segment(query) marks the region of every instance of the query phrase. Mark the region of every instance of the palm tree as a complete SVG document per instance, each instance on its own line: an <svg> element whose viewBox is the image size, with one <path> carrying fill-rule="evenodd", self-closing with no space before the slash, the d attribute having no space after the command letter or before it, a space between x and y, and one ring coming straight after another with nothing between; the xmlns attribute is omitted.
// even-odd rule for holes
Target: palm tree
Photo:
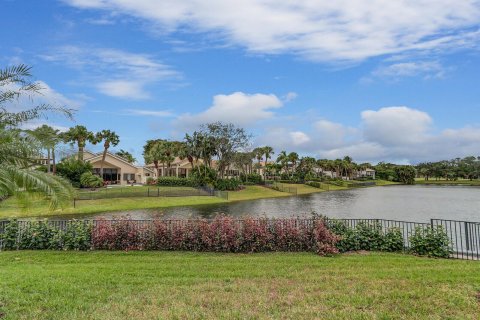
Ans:
<svg viewBox="0 0 480 320"><path fill-rule="evenodd" d="M287 151L281 151L278 156L276 162L281 164L283 169L284 168L287 172L287 173L289 172L288 167L288 156L286 152Z"/></svg>
<svg viewBox="0 0 480 320"><path fill-rule="evenodd" d="M295 152L290 152L287 157L289 162L293 163L292 164L292 177L295 170L297 161L299 160L299 155Z"/></svg>
<svg viewBox="0 0 480 320"><path fill-rule="evenodd" d="M116 146L120 142L119 137L114 131L106 130L102 130L95 135L95 142L98 143L102 141L104 141L104 147L100 169L100 177L104 178L103 177L103 168L107 152L111 145L112 146Z"/></svg>
<svg viewBox="0 0 480 320"><path fill-rule="evenodd" d="M118 150L115 154L120 157L124 159L128 162L132 164L136 162L136 160L133 155L129 152L122 149L121 148L119 152Z"/></svg>
<svg viewBox="0 0 480 320"><path fill-rule="evenodd" d="M47 151L47 173L53 171L53 175L56 173L55 152L55 148L61 141L59 134L59 130L51 127L47 125L43 125L33 130L27 130L27 133L31 135L36 138ZM53 162L53 165L50 163Z"/></svg>
<svg viewBox="0 0 480 320"><path fill-rule="evenodd" d="M93 144L97 143L95 136L92 132L88 131L86 127L81 125L78 125L72 128L71 128L66 132L62 133L62 138L65 143L69 143L73 144L77 143L78 149L78 160L84 161L83 160L84 149L87 141Z"/></svg>
<svg viewBox="0 0 480 320"><path fill-rule="evenodd" d="M42 193L46 195L52 209L56 208L59 204L64 203L73 197L73 189L70 183L65 179L42 172L35 169L40 152L40 143L35 137L23 135L18 126L30 120L36 119L48 112L56 112L71 117L71 111L64 108L59 108L44 104L31 107L26 110L17 112L7 111L7 105L17 107L18 99L24 96L30 97L41 92L42 88L39 84L30 81L30 67L23 65L0 69L0 200L13 195L23 199L30 194L37 194Z"/></svg>
<svg viewBox="0 0 480 320"><path fill-rule="evenodd" d="M163 150L160 143L160 139L158 141L151 143L149 147L147 148L146 149L146 154L144 151L145 162L148 163L153 163L155 168L157 172L157 176L159 179L160 175L159 162L163 159L164 153L163 155ZM149 143L148 141L147 144Z"/></svg>

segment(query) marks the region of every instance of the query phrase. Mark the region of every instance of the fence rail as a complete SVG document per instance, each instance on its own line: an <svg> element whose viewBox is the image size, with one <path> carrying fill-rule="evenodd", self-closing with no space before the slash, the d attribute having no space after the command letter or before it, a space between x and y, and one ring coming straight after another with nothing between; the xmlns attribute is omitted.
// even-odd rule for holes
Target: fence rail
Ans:
<svg viewBox="0 0 480 320"><path fill-rule="evenodd" d="M327 224L336 221L340 221L350 228L354 228L361 224L373 226L381 225L383 233L392 228L398 228L402 234L404 242L404 249L410 248L410 240L416 229L419 228L424 229L441 227L445 232L448 237L452 258L471 260L480 260L480 222L476 222L436 219L431 219L430 223L424 223L383 219L342 219L324 218ZM115 224L124 219L108 220L86 220L41 220L49 225L60 230L65 231L73 221L79 221L85 224L91 224L95 227L99 223L109 222ZM136 226L143 228L147 228L153 226L156 220L127 220ZM181 224L186 225L197 220L191 219L168 219L163 221L169 225L177 225ZM307 227L313 226L315 219L304 219L297 218L294 223ZM19 226L21 230L27 228L30 224L37 220L18 220ZM9 220L0 220L0 235L4 233ZM269 224L273 225L273 223L283 219L266 219ZM244 219L234 219L235 223L242 224ZM0 249L2 248L2 241L0 236ZM212 221L209 219L203 219L207 221ZM286 219L289 224L291 220ZM258 219L264 221L265 219Z"/></svg>
<svg viewBox="0 0 480 320"><path fill-rule="evenodd" d="M287 186L282 183L274 182L272 183L267 183L266 182L265 187L276 190L282 192L290 193L291 194L296 195L298 194L297 189L296 187Z"/></svg>
<svg viewBox="0 0 480 320"><path fill-rule="evenodd" d="M83 191L76 194L75 200L88 200L105 199L114 198L137 197L172 197L195 196L213 196L214 192L208 189L202 188L184 188L180 187L177 189L173 188L165 189L157 187L146 188L144 187L130 187L126 188L106 188L93 191Z"/></svg>

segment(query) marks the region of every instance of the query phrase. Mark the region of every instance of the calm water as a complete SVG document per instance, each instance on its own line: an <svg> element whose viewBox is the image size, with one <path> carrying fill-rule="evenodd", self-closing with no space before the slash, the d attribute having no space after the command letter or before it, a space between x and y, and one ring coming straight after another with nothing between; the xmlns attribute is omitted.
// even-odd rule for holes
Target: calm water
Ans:
<svg viewBox="0 0 480 320"><path fill-rule="evenodd" d="M177 208L137 210L125 212L114 212L94 215L95 218L103 218L118 217L128 215L135 219L212 217L220 213L235 216L247 215L273 217L307 216L314 212L332 217L343 218L379 218L412 221L425 222L432 218L438 218L473 221L480 221L480 188L476 187L444 186L387 186L318 193L303 196L255 200L224 204Z"/></svg>

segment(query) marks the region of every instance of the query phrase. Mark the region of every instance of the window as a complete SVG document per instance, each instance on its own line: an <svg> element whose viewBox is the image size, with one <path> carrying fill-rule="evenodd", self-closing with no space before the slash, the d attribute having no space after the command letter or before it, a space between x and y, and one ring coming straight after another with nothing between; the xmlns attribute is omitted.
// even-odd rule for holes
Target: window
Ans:
<svg viewBox="0 0 480 320"><path fill-rule="evenodd" d="M135 174L125 173L123 175L123 179L124 181L128 181L135 180Z"/></svg>

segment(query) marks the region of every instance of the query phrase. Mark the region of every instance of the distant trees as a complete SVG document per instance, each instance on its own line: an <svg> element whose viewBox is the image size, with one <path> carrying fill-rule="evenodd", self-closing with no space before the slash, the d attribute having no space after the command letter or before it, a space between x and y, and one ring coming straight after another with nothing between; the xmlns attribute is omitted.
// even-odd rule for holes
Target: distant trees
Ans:
<svg viewBox="0 0 480 320"><path fill-rule="evenodd" d="M431 180L429 178L451 180L456 180L460 178L465 179L469 179L471 180L480 178L480 157L470 156L463 158L457 158L450 160L444 160L436 162L425 162L421 163L416 166L418 174L418 176L422 177L426 180Z"/></svg>
<svg viewBox="0 0 480 320"><path fill-rule="evenodd" d="M136 160L134 156L129 152L122 149L121 148L119 152L118 150L115 154L120 157L124 159L128 162L132 164L136 162Z"/></svg>

